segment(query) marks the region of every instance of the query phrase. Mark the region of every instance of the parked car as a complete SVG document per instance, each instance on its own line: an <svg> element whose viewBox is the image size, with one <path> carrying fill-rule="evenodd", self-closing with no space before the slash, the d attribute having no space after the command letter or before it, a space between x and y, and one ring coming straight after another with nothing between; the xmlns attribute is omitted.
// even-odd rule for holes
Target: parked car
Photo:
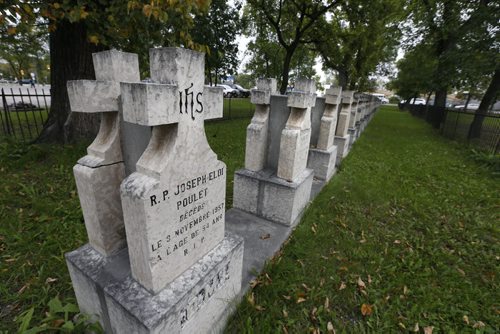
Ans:
<svg viewBox="0 0 500 334"><path fill-rule="evenodd" d="M232 87L233 88L237 90L238 90L238 96L241 97L245 98L250 96L250 90L246 89L241 86L237 84L233 84Z"/></svg>
<svg viewBox="0 0 500 334"><path fill-rule="evenodd" d="M239 91L225 84L219 84L216 86L224 88L223 89L223 96L226 98L238 97Z"/></svg>
<svg viewBox="0 0 500 334"><path fill-rule="evenodd" d="M24 102L17 102L9 105L8 106L9 109L12 110L29 110L38 109L38 107L30 103Z"/></svg>
<svg viewBox="0 0 500 334"><path fill-rule="evenodd" d="M410 100L409 104L420 105L424 105L426 104L426 100L422 98L414 98Z"/></svg>
<svg viewBox="0 0 500 334"><path fill-rule="evenodd" d="M479 108L479 104L475 103L469 103L467 106L467 110L477 110ZM465 104L460 104L462 105L458 105L454 106L454 109L463 109L465 108Z"/></svg>

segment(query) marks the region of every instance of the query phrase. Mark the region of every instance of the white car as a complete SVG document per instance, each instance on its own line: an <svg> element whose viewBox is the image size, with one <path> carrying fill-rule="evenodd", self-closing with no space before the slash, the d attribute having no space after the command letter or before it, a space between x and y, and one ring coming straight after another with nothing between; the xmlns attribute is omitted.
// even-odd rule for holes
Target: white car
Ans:
<svg viewBox="0 0 500 334"><path fill-rule="evenodd" d="M223 84L218 84L217 87L222 87L223 89L223 96L226 98L237 97L239 93L238 90L234 89L227 85Z"/></svg>
<svg viewBox="0 0 500 334"><path fill-rule="evenodd" d="M475 103L471 103L467 105L467 110L477 110L479 108L479 104ZM453 108L455 109L464 109L465 107L465 105L458 105Z"/></svg>
<svg viewBox="0 0 500 334"><path fill-rule="evenodd" d="M410 100L409 104L418 105L425 105L426 103L425 99L421 98L414 98Z"/></svg>

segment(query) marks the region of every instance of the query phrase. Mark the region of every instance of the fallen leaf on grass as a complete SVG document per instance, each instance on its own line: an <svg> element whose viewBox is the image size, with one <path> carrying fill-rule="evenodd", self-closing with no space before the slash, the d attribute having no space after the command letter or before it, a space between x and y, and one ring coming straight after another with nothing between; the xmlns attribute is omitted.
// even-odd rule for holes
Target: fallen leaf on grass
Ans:
<svg viewBox="0 0 500 334"><path fill-rule="evenodd" d="M320 287L324 287L323 286L325 282L324 278L321 278L320 281L319 285L320 283Z"/></svg>
<svg viewBox="0 0 500 334"><path fill-rule="evenodd" d="M29 286L29 283L28 283L24 285L18 290L18 294L22 294Z"/></svg>
<svg viewBox="0 0 500 334"><path fill-rule="evenodd" d="M373 311L372 309L372 305L366 304L362 304L361 308L361 312L363 316L369 316L371 315Z"/></svg>
<svg viewBox="0 0 500 334"><path fill-rule="evenodd" d="M324 309L329 310L329 299L327 296L324 303Z"/></svg>
<svg viewBox="0 0 500 334"><path fill-rule="evenodd" d="M312 226L311 229L314 234L318 233L317 232L314 226Z"/></svg>
<svg viewBox="0 0 500 334"><path fill-rule="evenodd" d="M419 325L420 324L416 323L413 330L415 332L419 332Z"/></svg>
<svg viewBox="0 0 500 334"><path fill-rule="evenodd" d="M52 327L58 328L59 327L65 323L65 320L63 319L57 319L53 321L52 322Z"/></svg>
<svg viewBox="0 0 500 334"><path fill-rule="evenodd" d="M362 277L358 277L357 283L358 287L362 290L366 288L366 285L361 278Z"/></svg>
<svg viewBox="0 0 500 334"><path fill-rule="evenodd" d="M368 284L371 284L372 283L372 279L370 275L368 275Z"/></svg>
<svg viewBox="0 0 500 334"><path fill-rule="evenodd" d="M329 258L327 256L321 255L321 258L325 259L323 260L328 260Z"/></svg>
<svg viewBox="0 0 500 334"><path fill-rule="evenodd" d="M302 297L299 297L296 302L298 304L306 301L306 299Z"/></svg>
<svg viewBox="0 0 500 334"><path fill-rule="evenodd" d="M272 280L270 277L266 272L265 275L265 276L267 280L268 280L271 284Z"/></svg>
<svg viewBox="0 0 500 334"><path fill-rule="evenodd" d="M253 291L248 297L247 295L247 300L252 306L255 305L255 299Z"/></svg>
<svg viewBox="0 0 500 334"><path fill-rule="evenodd" d="M310 288L304 283L302 283L302 287L307 291L310 291L312 289Z"/></svg>
<svg viewBox="0 0 500 334"><path fill-rule="evenodd" d="M408 292L408 289L406 285L403 287L403 293L405 296Z"/></svg>
<svg viewBox="0 0 500 334"><path fill-rule="evenodd" d="M286 327L284 326L282 327L283 331L284 334L288 334L289 333Z"/></svg>
<svg viewBox="0 0 500 334"><path fill-rule="evenodd" d="M260 238L262 240L268 239L272 236L268 233L267 234L261 235Z"/></svg>
<svg viewBox="0 0 500 334"><path fill-rule="evenodd" d="M342 290L346 288L346 284L343 282L341 282L341 284L339 288L339 291Z"/></svg>
<svg viewBox="0 0 500 334"><path fill-rule="evenodd" d="M282 311L284 318L288 318L288 312L286 310L282 310Z"/></svg>
<svg viewBox="0 0 500 334"><path fill-rule="evenodd" d="M432 326L427 326L423 328L424 330L424 334L432 334L433 330L434 327Z"/></svg>
<svg viewBox="0 0 500 334"><path fill-rule="evenodd" d="M300 263L299 264L303 267L304 267L304 263L299 259L296 261Z"/></svg>
<svg viewBox="0 0 500 334"><path fill-rule="evenodd" d="M400 240L396 240L395 239L394 244L399 244L402 242Z"/></svg>
<svg viewBox="0 0 500 334"><path fill-rule="evenodd" d="M49 284L57 281L57 279L55 278L48 277L45 282L47 284Z"/></svg>
<svg viewBox="0 0 500 334"><path fill-rule="evenodd" d="M398 325L400 327L403 329L406 329L406 327L403 323L399 322Z"/></svg>
<svg viewBox="0 0 500 334"><path fill-rule="evenodd" d="M478 329L478 328L482 328L486 326L485 323L482 322L482 321L478 321L474 323L473 328Z"/></svg>
<svg viewBox="0 0 500 334"><path fill-rule="evenodd" d="M256 305L255 308L257 311L264 311L265 309L265 308L259 305Z"/></svg>
<svg viewBox="0 0 500 334"><path fill-rule="evenodd" d="M463 320L468 326L470 324L469 319L467 315L465 315L463 316Z"/></svg>
<svg viewBox="0 0 500 334"><path fill-rule="evenodd" d="M283 295L283 298L287 300L291 300L291 296Z"/></svg>
<svg viewBox="0 0 500 334"><path fill-rule="evenodd" d="M327 328L328 334L336 334L336 332L334 328L332 323L330 322L327 323Z"/></svg>
<svg viewBox="0 0 500 334"><path fill-rule="evenodd" d="M261 280L255 279L250 281L250 285L252 289L256 287L257 286L263 282L259 281Z"/></svg>
<svg viewBox="0 0 500 334"><path fill-rule="evenodd" d="M467 275L465 273L462 269L458 268L457 269L457 270L461 275L465 277Z"/></svg>

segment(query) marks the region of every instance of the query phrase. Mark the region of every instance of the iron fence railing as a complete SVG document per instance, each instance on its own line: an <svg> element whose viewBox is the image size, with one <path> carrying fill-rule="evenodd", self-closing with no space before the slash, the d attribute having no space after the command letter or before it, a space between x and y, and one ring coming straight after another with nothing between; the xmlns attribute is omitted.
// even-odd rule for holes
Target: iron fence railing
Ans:
<svg viewBox="0 0 500 334"><path fill-rule="evenodd" d="M467 111L461 110L440 108L432 106L420 105L402 105L399 107L409 110L412 115L424 119L436 128L440 129L441 134L446 137L455 140L465 142L490 153L497 154L500 152L500 112L494 111L480 114L471 110Z"/></svg>
<svg viewBox="0 0 500 334"><path fill-rule="evenodd" d="M33 89L27 89L23 91L21 88L17 89L9 88L11 89L3 88L1 90L0 118L1 128L4 135L20 140L28 142L36 139L42 130L48 116L48 112L50 105L50 91Z"/></svg>

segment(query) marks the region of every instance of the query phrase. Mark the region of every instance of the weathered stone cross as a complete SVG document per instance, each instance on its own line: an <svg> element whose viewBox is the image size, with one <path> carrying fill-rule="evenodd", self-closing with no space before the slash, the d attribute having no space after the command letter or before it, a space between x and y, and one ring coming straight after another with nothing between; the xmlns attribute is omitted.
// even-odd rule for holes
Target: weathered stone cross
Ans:
<svg viewBox="0 0 500 334"><path fill-rule="evenodd" d="M226 168L209 146L204 129L204 120L222 116L223 104L222 89L217 87L204 87L204 54L181 48L150 49L150 70L153 83L121 83L124 121L153 127L151 139L148 146L137 163L137 171L125 179L121 186L122 200L132 276L147 289L155 294L217 245L224 238L225 191Z"/></svg>
<svg viewBox="0 0 500 334"><path fill-rule="evenodd" d="M125 175L120 139L120 126L119 107L120 81L133 82L139 82L138 58L136 54L120 52L115 50L111 50L93 54L93 60L96 80L82 80L68 81L67 86L71 110L74 112L101 113L101 120L99 132L92 144L87 149L88 155L80 159L73 169L90 244L94 249L106 256L112 255L126 246L124 226L119 187Z"/></svg>

